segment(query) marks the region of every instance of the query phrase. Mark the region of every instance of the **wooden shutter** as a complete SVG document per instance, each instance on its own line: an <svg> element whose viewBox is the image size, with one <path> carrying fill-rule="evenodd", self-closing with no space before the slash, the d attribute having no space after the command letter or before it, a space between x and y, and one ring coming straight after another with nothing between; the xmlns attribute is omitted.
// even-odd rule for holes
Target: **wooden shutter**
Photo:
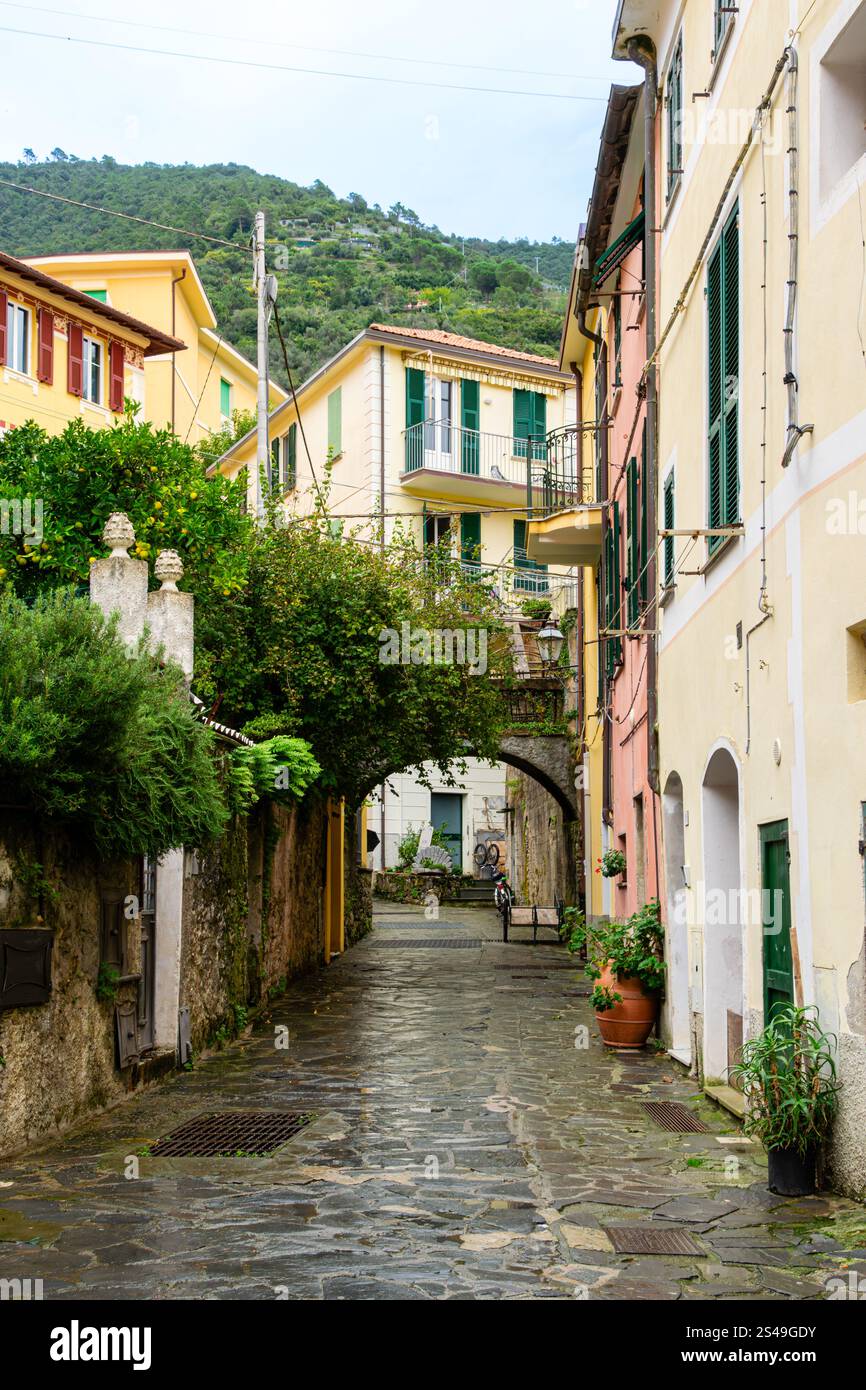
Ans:
<svg viewBox="0 0 866 1390"><path fill-rule="evenodd" d="M638 590L640 603L645 607L649 599L649 585L648 486L647 437L647 426L645 418L643 427L640 472L640 532L639 555L639 577Z"/></svg>
<svg viewBox="0 0 866 1390"><path fill-rule="evenodd" d="M0 365L6 365L7 361L7 328L8 298L5 291L0 290Z"/></svg>
<svg viewBox="0 0 866 1390"><path fill-rule="evenodd" d="M285 482L286 487L290 489L295 488L297 473L297 423L292 423L289 428L288 434L284 443L284 466L286 471Z"/></svg>
<svg viewBox="0 0 866 1390"><path fill-rule="evenodd" d="M606 625L608 629L619 630L622 626L621 578L620 557L621 525L619 504L615 501L610 508L610 524L607 531L606 586ZM621 637L609 637L605 643L606 671L609 676L613 676L622 655L622 646Z"/></svg>
<svg viewBox="0 0 866 1390"><path fill-rule="evenodd" d="M463 378L461 385L461 472L477 475L479 471L480 390L479 382Z"/></svg>
<svg viewBox="0 0 866 1390"><path fill-rule="evenodd" d="M122 412L124 403L124 348L122 343L113 340L109 345L109 408L116 413Z"/></svg>
<svg viewBox="0 0 866 1390"><path fill-rule="evenodd" d="M68 392L80 397L83 395L83 330L81 325L70 321L68 325Z"/></svg>
<svg viewBox="0 0 866 1390"><path fill-rule="evenodd" d="M533 457L543 461L546 457L546 435L547 429L546 422L547 400L543 393L535 392L532 395L532 433L534 442L533 449Z"/></svg>
<svg viewBox="0 0 866 1390"><path fill-rule="evenodd" d="M709 463L707 523L710 528L731 525L739 519L739 460L738 456L739 392L739 216L736 207L709 262L707 290L708 338ZM710 537L707 547L711 553L721 544L723 537Z"/></svg>
<svg viewBox="0 0 866 1390"><path fill-rule="evenodd" d="M723 525L731 525L739 520L739 330L739 225L738 208L726 226L723 238L724 266L724 299L723 342L724 360L723 399L724 425L723 479Z"/></svg>
<svg viewBox="0 0 866 1390"><path fill-rule="evenodd" d="M526 457L527 447L526 442L533 429L533 422L534 410L532 402L533 393L523 389L513 389L513 445L514 455L518 457Z"/></svg>
<svg viewBox="0 0 866 1390"><path fill-rule="evenodd" d="M638 619L638 577L640 570L640 550L639 539L640 535L638 509L638 466L636 457L631 457L627 467L627 510L628 540L626 586L627 596L627 618L628 626L634 626Z"/></svg>
<svg viewBox="0 0 866 1390"><path fill-rule="evenodd" d="M663 530L673 530L675 524L675 476L672 470L664 482L664 515ZM666 588L673 585L675 580L674 549L674 536L666 536L664 540L664 582Z"/></svg>
<svg viewBox="0 0 866 1390"><path fill-rule="evenodd" d="M342 420L341 387L337 387L328 397L327 405L328 409L328 450L335 457L342 453Z"/></svg>
<svg viewBox="0 0 866 1390"><path fill-rule="evenodd" d="M53 381L54 316L50 311L44 308L39 308L38 315L37 376L40 381L50 385Z"/></svg>
<svg viewBox="0 0 866 1390"><path fill-rule="evenodd" d="M461 554L462 562L467 565L477 566L480 562L481 528L481 520L480 513L462 513L460 519L461 541Z"/></svg>
<svg viewBox="0 0 866 1390"><path fill-rule="evenodd" d="M406 471L414 471L422 466L424 451L423 428L425 416L425 374L423 370L407 367L405 375L406 387L406 456L405 463Z"/></svg>

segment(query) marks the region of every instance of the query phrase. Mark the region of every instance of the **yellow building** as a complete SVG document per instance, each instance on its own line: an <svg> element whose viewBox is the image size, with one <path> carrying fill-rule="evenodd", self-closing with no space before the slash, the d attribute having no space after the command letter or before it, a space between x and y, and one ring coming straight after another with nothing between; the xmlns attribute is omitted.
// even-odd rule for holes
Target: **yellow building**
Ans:
<svg viewBox="0 0 866 1390"><path fill-rule="evenodd" d="M187 347L184 357L166 351L149 358L145 371L143 417L160 427L169 426L183 439L193 445L231 422L233 412L256 410L256 368L221 337L215 315L189 251L157 251L71 254L29 258L29 263L101 302L152 323ZM272 408L286 399L286 393L277 383L270 383L270 401Z"/></svg>
<svg viewBox="0 0 866 1390"><path fill-rule="evenodd" d="M316 484L323 487L326 463L331 460L329 511L373 539L383 531L390 541L398 527L426 546L448 542L464 564L489 571L501 596L518 610L527 599L549 597L557 607L571 606L572 576L540 567L526 555L527 491L530 480L537 500L550 431L562 431L574 421L573 378L554 360L439 331L374 324L356 337L297 390L301 419L292 400L282 405L270 416L271 462L269 484L281 494L287 511L303 515L314 505ZM396 862L397 846L409 826L429 822L448 825L457 864L471 874L476 839L504 832L506 771L470 760L468 775L457 788L434 778L431 788L406 775L391 778L384 798L370 811L370 823L379 836L386 866ZM255 504L256 437L253 431L225 454L218 466L231 477L247 469L251 505Z"/></svg>
<svg viewBox="0 0 866 1390"><path fill-rule="evenodd" d="M668 908L668 957L685 953L689 967L669 989L667 1026L712 1091L736 1109L741 1102L724 1084L741 1047L785 1001L817 1005L822 1026L838 1036L837 1062L844 1087L829 1159L835 1184L857 1195L866 1193L866 952L864 948L864 841L866 837L866 315L862 229L866 199L866 0L796 0L723 6L716 0L620 0L614 34L616 56L642 55L657 67L660 101L658 126L659 380L658 485L662 581L659 646L659 733Z"/></svg>
<svg viewBox="0 0 866 1390"><path fill-rule="evenodd" d="M34 420L52 434L61 432L73 419L81 419L92 428L102 428L122 414L125 397L144 399L146 365L154 359L184 351L184 344L167 333L109 304L102 304L30 264L0 253L0 431Z"/></svg>

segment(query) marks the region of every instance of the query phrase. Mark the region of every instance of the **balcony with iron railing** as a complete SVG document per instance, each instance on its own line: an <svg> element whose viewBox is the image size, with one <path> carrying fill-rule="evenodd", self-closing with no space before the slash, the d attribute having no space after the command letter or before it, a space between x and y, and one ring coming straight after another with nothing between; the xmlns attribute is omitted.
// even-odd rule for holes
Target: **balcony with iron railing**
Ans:
<svg viewBox="0 0 866 1390"><path fill-rule="evenodd" d="M602 501L597 494L596 472L594 464L587 464L584 436L590 426L572 425L550 431L545 438L543 456L535 446L524 462L527 512L531 519L527 537L527 555L533 560L546 563L573 565L594 564L600 554L602 527Z"/></svg>
<svg viewBox="0 0 866 1390"><path fill-rule="evenodd" d="M404 460L400 480L404 490L420 496L437 495L449 500L476 500L512 506L520 504L526 483L527 461L543 464L547 457L547 442L542 437L534 440L462 428L444 420L427 420L404 430Z"/></svg>

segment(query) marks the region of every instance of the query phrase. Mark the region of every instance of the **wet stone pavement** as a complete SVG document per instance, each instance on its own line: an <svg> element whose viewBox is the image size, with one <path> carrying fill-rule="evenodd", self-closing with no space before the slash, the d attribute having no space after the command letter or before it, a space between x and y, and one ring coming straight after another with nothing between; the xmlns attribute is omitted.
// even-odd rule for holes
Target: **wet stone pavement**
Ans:
<svg viewBox="0 0 866 1390"><path fill-rule="evenodd" d="M866 1209L831 1195L788 1202L766 1192L766 1164L760 1149L740 1137L735 1121L698 1096L694 1081L665 1056L607 1054L597 1037L581 972L558 945L500 944L492 910L451 909L435 924L410 907L382 904L374 933L336 963L294 985L248 1038L33 1154L0 1165L0 1278L43 1279L44 1298L135 1299L812 1299L828 1297L828 1281L866 1273ZM314 1112L316 1120L270 1158L155 1158L146 1152L161 1136L202 1111L262 1108ZM706 1120L710 1134L668 1134L645 1116L642 1100L681 1100ZM623 1225L674 1236L677 1254L617 1253L608 1231Z"/></svg>

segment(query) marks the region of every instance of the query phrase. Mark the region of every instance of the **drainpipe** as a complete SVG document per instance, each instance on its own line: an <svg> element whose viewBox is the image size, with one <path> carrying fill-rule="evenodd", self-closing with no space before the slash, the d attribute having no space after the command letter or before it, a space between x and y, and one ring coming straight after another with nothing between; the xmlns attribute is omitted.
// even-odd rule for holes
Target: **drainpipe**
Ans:
<svg viewBox="0 0 866 1390"><path fill-rule="evenodd" d="M586 317L589 307L585 305L578 309L577 318L578 326L581 334L589 340L595 343L599 347L603 346L604 340L602 335L590 329L586 322Z"/></svg>
<svg viewBox="0 0 866 1390"><path fill-rule="evenodd" d="M385 528L386 524L385 509L385 442L386 438L385 425L385 345L380 345L379 377L380 399L380 510L381 530L380 543L383 556L386 548ZM383 780L381 787L381 804L380 831L382 872L386 871L385 844L386 812L386 784Z"/></svg>
<svg viewBox="0 0 866 1390"><path fill-rule="evenodd" d="M647 429L647 533L651 549L651 557L648 562L648 590L655 598L657 578L656 546L657 536L657 510L658 384L655 358L657 338L656 151L655 133L657 102L657 73L655 48L650 39L643 36L630 40L627 51L629 59L644 68L644 197L646 252L646 352L650 366L646 376L647 392L646 407ZM654 794L659 795L657 653L656 635L647 635L647 741L648 783Z"/></svg>
<svg viewBox="0 0 866 1390"><path fill-rule="evenodd" d="M782 467L788 467L798 444L803 435L814 432L814 424L799 425L798 420L798 383L794 368L795 343L794 339L798 285L799 247L799 161L798 138L798 88L799 66L798 54L793 44L787 49L788 69L788 93L787 110L789 122L788 156L789 162L789 270L785 330L785 383L788 397L786 445L782 461Z"/></svg>
<svg viewBox="0 0 866 1390"><path fill-rule="evenodd" d="M171 328L172 336L176 338L176 300L175 289L176 285L185 279L187 273L185 266L180 275L171 280ZM172 431L175 432L176 378L176 352L173 351L171 355L172 366L171 371L171 419Z"/></svg>

